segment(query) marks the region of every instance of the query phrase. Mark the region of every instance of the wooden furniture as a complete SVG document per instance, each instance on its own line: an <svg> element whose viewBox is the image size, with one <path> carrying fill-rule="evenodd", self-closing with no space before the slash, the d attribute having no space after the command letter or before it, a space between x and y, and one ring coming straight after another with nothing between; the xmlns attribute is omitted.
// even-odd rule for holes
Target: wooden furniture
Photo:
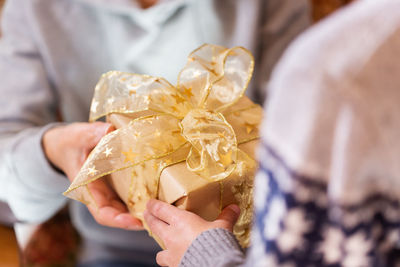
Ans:
<svg viewBox="0 0 400 267"><path fill-rule="evenodd" d="M0 225L0 266L5 267L16 267L20 266L19 261L19 251L18 246L14 232L15 231L11 228L5 227Z"/></svg>
<svg viewBox="0 0 400 267"><path fill-rule="evenodd" d="M318 21L329 15L341 7L346 5L355 0L310 0L312 4L312 16L314 21Z"/></svg>

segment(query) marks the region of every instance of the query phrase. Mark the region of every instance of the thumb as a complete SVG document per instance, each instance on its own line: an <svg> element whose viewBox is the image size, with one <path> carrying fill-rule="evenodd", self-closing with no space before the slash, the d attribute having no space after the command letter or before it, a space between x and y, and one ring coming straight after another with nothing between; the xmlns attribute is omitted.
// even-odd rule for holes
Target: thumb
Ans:
<svg viewBox="0 0 400 267"><path fill-rule="evenodd" d="M232 231L234 225L238 219L240 214L240 207L235 204L231 204L223 209L220 215L218 216L217 221L222 222L225 228L231 231Z"/></svg>
<svg viewBox="0 0 400 267"><path fill-rule="evenodd" d="M75 173L77 174L87 158L91 151L94 149L101 139L104 136L115 129L110 123L98 122L92 123L86 123L85 127L81 128L81 130L86 137L82 139L83 144L82 145L82 153L79 158L79 159L76 163L76 167Z"/></svg>
<svg viewBox="0 0 400 267"><path fill-rule="evenodd" d="M110 123L99 122L95 122L90 125L90 129L92 133L92 137L90 141L90 147L92 147L92 148L97 145L97 144L103 136L104 136L115 129Z"/></svg>

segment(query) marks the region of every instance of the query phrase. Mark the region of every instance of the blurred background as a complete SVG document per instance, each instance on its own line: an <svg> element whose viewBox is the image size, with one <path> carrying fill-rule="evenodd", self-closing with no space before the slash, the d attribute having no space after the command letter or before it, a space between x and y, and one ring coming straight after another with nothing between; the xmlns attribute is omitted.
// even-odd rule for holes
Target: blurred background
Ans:
<svg viewBox="0 0 400 267"><path fill-rule="evenodd" d="M312 16L313 20L317 22L330 14L341 7L355 0L310 0L312 4L313 9L312 10Z"/></svg>
<svg viewBox="0 0 400 267"><path fill-rule="evenodd" d="M68 221L68 217L62 212L45 224L33 228L30 240L22 240L19 234L18 243L13 225L14 219L6 204L0 202L0 267L31 266L63 266L70 265L78 243L78 238ZM352 1L353 0L310 0L313 8L310 15L316 23L338 9ZM5 0L0 0L0 19L1 17L1 10ZM23 250L19 249L23 246Z"/></svg>
<svg viewBox="0 0 400 267"><path fill-rule="evenodd" d="M19 251L15 235L11 223L10 216L13 217L5 203L0 203L0 267L12 267L19 266ZM5 0L0 0L0 20L1 18L1 11L4 4ZM1 37L1 31L0 33L0 39Z"/></svg>

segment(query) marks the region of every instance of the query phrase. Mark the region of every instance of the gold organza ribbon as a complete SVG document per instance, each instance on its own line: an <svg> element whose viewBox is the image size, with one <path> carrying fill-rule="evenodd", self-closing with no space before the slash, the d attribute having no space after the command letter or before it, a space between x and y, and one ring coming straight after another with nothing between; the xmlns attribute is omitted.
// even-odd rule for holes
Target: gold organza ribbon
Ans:
<svg viewBox="0 0 400 267"><path fill-rule="evenodd" d="M146 203L151 198L157 198L159 178L163 169L178 162L186 161L188 169L211 181L220 181L234 173L242 173L248 168L254 168L255 164L251 158L238 148L238 144L258 138L257 127L261 119L261 108L243 97L252 75L254 64L253 58L249 51L241 47L229 49L218 46L205 44L190 54L186 65L179 75L176 88L164 79L150 76L113 71L103 75L97 85L91 107L90 122L114 113L130 116L132 120L125 126L110 133L103 138L89 156L84 165L70 187L65 193L68 197L82 201L86 204L93 201L87 188L87 184L106 175L129 168L133 171L129 191L129 208L134 215L142 219Z"/></svg>

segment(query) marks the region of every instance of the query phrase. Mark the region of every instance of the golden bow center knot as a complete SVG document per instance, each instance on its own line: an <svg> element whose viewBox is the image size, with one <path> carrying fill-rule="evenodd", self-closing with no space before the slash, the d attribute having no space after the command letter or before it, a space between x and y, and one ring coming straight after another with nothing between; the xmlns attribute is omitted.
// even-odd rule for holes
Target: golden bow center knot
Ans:
<svg viewBox="0 0 400 267"><path fill-rule="evenodd" d="M180 124L182 135L192 146L186 160L188 169L198 174L204 178L217 181L226 178L235 170L237 155L237 143L236 136L232 127L226 120L222 114L217 112L213 112L205 109L194 109L189 111Z"/></svg>

